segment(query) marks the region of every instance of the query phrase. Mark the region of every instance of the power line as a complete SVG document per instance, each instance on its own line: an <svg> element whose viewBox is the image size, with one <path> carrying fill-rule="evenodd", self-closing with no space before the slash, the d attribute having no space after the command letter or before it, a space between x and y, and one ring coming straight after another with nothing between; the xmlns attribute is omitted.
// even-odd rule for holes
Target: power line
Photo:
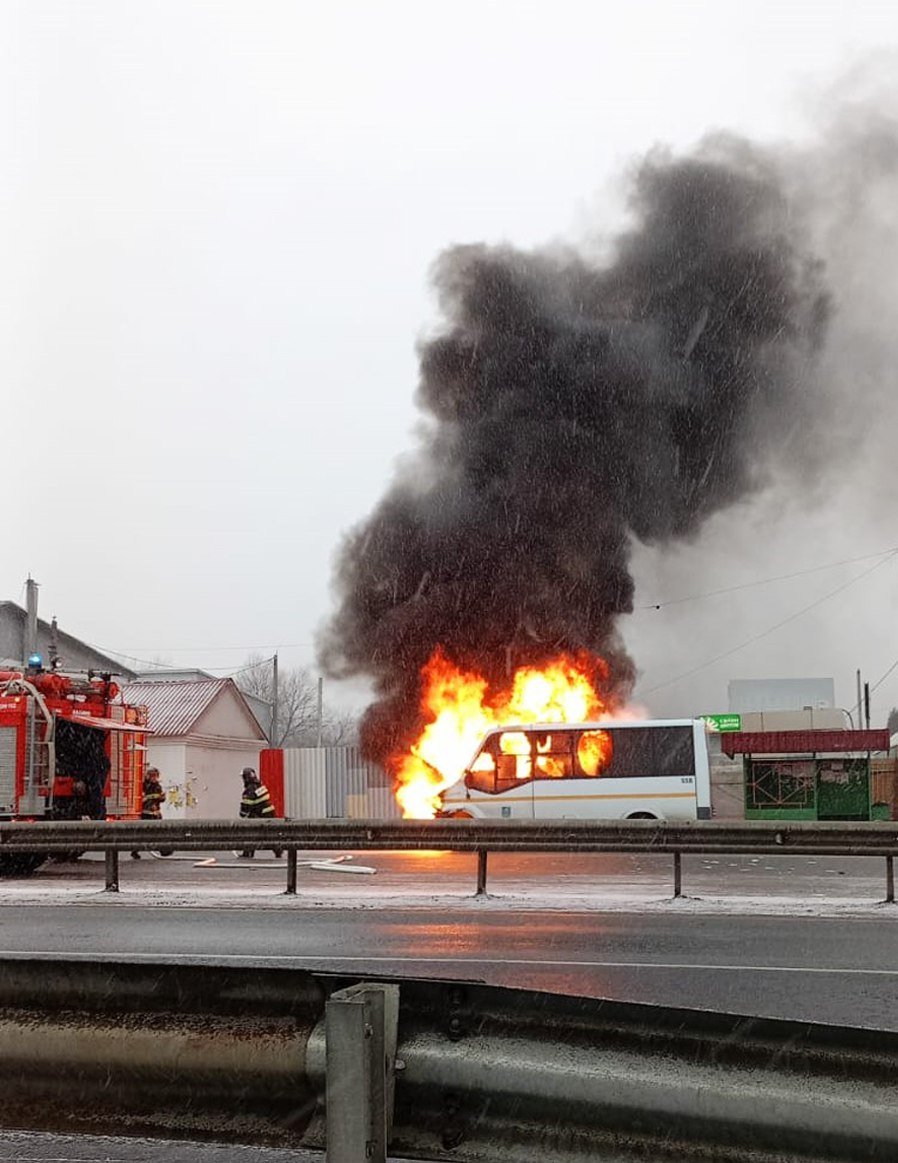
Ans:
<svg viewBox="0 0 898 1163"><path fill-rule="evenodd" d="M831 562L790 573L742 583L714 590L659 602L637 606L635 610L659 610L669 606L726 594L776 582L801 577L845 565L853 564L878 558L886 558L898 551L898 546L879 552L858 557Z"/></svg>
<svg viewBox="0 0 898 1163"><path fill-rule="evenodd" d="M869 687L869 695L871 696L894 671L898 666L898 659L896 659L878 680ZM862 701L855 704L852 708L852 712L857 712L859 723L862 710Z"/></svg>
<svg viewBox="0 0 898 1163"><path fill-rule="evenodd" d="M132 647L131 650L158 650L162 652L195 652L199 653L262 650L273 648L274 644L270 642L260 646L258 643L251 645L219 646L195 646L159 647L155 646L145 647ZM316 645L312 640L307 642L291 643L278 642L275 648L279 650L292 649L300 649ZM127 657L134 657L132 654Z"/></svg>
<svg viewBox="0 0 898 1163"><path fill-rule="evenodd" d="M870 692L871 694L876 691L881 684L887 679L898 666L898 659L896 659L886 671L870 688Z"/></svg>
<svg viewBox="0 0 898 1163"><path fill-rule="evenodd" d="M848 580L826 594L773 625L739 644L664 682L657 684L640 694L647 695L674 684L701 671L714 664L737 653L748 646L760 640L809 612L868 576L892 559L898 552L898 548L892 550L868 569Z"/></svg>
<svg viewBox="0 0 898 1163"><path fill-rule="evenodd" d="M93 644L92 648L102 653L131 662L138 663L155 671L199 669L213 671L221 671L228 672L221 677L233 677L272 662L272 657L261 658L254 662L246 664L236 669L227 667L206 667L198 668L161 664L158 659L152 660L142 658L114 649Z"/></svg>

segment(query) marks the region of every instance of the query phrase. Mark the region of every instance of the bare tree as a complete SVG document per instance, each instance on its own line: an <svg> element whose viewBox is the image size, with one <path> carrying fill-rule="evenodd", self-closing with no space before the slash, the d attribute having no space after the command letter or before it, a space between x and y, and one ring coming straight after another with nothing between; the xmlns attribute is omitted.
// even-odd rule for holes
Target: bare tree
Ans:
<svg viewBox="0 0 898 1163"><path fill-rule="evenodd" d="M357 745L358 741L359 717L354 711L338 711L326 709L323 730L323 741L326 745L337 746Z"/></svg>
<svg viewBox="0 0 898 1163"><path fill-rule="evenodd" d="M278 682L278 712L277 735L271 742L276 747L295 746L294 738L317 726L317 694L316 683L303 668L280 670ZM267 704L269 709L273 706L274 684L272 660L263 658L258 655L251 655L241 673L235 676L236 683L242 690Z"/></svg>
<svg viewBox="0 0 898 1163"><path fill-rule="evenodd" d="M277 735L272 744L277 747L303 747L316 746L318 742L318 698L317 681L303 668L280 669L278 679L278 714ZM251 654L241 672L234 677L237 684L244 692L264 702L270 710L273 702L274 680L272 660ZM350 745L357 741L357 717L350 712L336 712L324 706L321 727L321 742L325 745Z"/></svg>

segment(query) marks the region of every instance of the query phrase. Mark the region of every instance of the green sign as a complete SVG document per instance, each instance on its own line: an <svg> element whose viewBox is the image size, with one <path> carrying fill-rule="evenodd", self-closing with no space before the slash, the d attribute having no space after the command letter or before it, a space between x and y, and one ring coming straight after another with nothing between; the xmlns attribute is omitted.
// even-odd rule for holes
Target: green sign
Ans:
<svg viewBox="0 0 898 1163"><path fill-rule="evenodd" d="M711 714L700 717L713 728L719 732L726 732L741 731L742 723L740 714Z"/></svg>

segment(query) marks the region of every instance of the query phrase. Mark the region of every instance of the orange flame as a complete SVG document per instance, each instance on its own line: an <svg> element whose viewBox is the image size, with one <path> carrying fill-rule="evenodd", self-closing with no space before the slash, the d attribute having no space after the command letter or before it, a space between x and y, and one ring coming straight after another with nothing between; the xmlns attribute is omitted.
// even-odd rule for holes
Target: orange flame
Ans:
<svg viewBox="0 0 898 1163"><path fill-rule="evenodd" d="M392 764L397 779L396 798L406 818L432 818L439 809L441 793L459 780L484 734L492 727L509 724L585 722L601 717L607 708L587 675L603 670L604 664L594 659L577 660L564 654L541 667L520 667L513 675L510 689L490 695L485 677L459 669L437 649L423 670L424 688L421 708L427 724L407 755L401 756ZM596 752L587 759L598 774L606 761L600 740L592 744ZM538 759L537 764L551 776L552 758ZM505 749L514 746L513 734L503 739ZM527 751L526 736L520 736ZM605 733L593 732L597 739Z"/></svg>

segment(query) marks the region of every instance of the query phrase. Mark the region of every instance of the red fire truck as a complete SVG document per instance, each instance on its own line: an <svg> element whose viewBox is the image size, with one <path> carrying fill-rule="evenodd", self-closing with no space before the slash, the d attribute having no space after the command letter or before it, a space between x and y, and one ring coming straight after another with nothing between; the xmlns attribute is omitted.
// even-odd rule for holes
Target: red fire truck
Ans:
<svg viewBox="0 0 898 1163"><path fill-rule="evenodd" d="M74 674L26 668L20 671L0 671L0 820L134 819L139 818L146 751L146 709L116 702L119 691L111 675L92 672ZM42 855L0 853L0 875L27 874L37 868L46 858Z"/></svg>

